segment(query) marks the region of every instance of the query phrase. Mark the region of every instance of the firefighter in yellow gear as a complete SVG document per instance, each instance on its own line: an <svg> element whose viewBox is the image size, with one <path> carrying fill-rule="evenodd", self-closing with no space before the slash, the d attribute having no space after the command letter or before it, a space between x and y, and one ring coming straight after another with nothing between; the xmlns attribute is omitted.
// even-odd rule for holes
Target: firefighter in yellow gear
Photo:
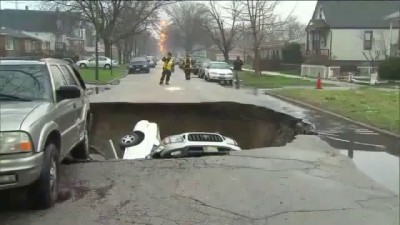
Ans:
<svg viewBox="0 0 400 225"><path fill-rule="evenodd" d="M172 59L172 55L169 51L167 55L167 56L162 58L163 63L161 79L159 84L161 85L164 83L164 79L166 81L166 85L169 85L169 82L171 74L174 70L174 63Z"/></svg>
<svg viewBox="0 0 400 225"><path fill-rule="evenodd" d="M183 66L185 74L186 80L190 80L191 68L192 64L192 60L190 56L188 55L190 54L186 54L186 58L185 56L183 63L184 63L184 66Z"/></svg>

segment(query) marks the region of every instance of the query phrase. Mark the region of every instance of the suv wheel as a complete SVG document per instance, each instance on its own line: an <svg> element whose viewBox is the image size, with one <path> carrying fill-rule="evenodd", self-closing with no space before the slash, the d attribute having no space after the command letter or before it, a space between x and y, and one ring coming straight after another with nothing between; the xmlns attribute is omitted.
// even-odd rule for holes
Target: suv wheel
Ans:
<svg viewBox="0 0 400 225"><path fill-rule="evenodd" d="M46 147L44 151L44 158L41 172L38 180L33 183L30 187L29 192L29 199L32 204L33 208L38 209L45 209L49 208L55 204L57 200L58 196L59 184L59 152L57 148L53 143L49 143Z"/></svg>
<svg viewBox="0 0 400 225"><path fill-rule="evenodd" d="M103 66L105 67L104 68L108 70L111 69L111 65L107 64Z"/></svg>
<svg viewBox="0 0 400 225"><path fill-rule="evenodd" d="M137 132L133 132L122 137L120 141L119 146L121 150L125 150L125 148L131 147L140 144L144 139L144 133L135 131Z"/></svg>
<svg viewBox="0 0 400 225"><path fill-rule="evenodd" d="M87 65L84 63L82 63L78 66L81 68L87 68Z"/></svg>
<svg viewBox="0 0 400 225"><path fill-rule="evenodd" d="M84 160L89 158L90 154L89 149L90 149L89 140L89 129L87 126L84 132L84 138L71 152L71 156L75 159L82 159Z"/></svg>

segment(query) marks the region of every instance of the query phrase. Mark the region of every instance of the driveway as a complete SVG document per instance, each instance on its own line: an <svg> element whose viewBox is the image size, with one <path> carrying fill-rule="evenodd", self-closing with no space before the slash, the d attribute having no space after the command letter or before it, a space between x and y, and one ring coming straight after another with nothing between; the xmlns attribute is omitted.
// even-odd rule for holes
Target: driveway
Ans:
<svg viewBox="0 0 400 225"><path fill-rule="evenodd" d="M42 211L18 211L10 209L0 214L1 224L60 225L80 224L84 225L105 224L240 224L296 225L303 224L311 225L350 224L354 225L399 224L399 215L398 194L371 179L358 169L350 159L316 136L306 136L300 135L292 142L283 147L263 148L239 152L229 156L168 160L107 161L67 165L62 166L62 184L65 199L50 210ZM310 119L313 115L308 111L267 96L256 96L248 94L245 90L237 90L225 88L196 79L185 81L183 73L179 70L174 74L169 86L160 86L158 82L160 71L157 67L149 74L128 75L119 85L90 98L92 102L203 102L230 101L263 106L301 118ZM2 197L2 206L14 201Z"/></svg>

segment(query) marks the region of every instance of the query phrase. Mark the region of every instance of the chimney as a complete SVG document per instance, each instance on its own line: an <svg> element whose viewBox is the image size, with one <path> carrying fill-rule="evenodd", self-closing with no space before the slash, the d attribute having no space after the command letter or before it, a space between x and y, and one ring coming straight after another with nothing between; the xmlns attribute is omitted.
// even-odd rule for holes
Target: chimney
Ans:
<svg viewBox="0 0 400 225"><path fill-rule="evenodd" d="M27 6L25 6L25 10L29 10L29 7Z"/></svg>

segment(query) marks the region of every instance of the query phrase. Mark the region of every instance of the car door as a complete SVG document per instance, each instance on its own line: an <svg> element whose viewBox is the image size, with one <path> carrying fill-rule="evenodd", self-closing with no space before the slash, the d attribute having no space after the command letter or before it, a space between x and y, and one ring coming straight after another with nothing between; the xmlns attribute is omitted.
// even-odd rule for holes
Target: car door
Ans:
<svg viewBox="0 0 400 225"><path fill-rule="evenodd" d="M88 67L95 67L96 64L95 57L91 57L93 58L89 58L88 61Z"/></svg>
<svg viewBox="0 0 400 225"><path fill-rule="evenodd" d="M83 96L85 95L85 91L77 79L74 74L74 72L70 66L68 65L60 65L61 70L63 74L67 81L68 85L73 85L78 87L81 91L81 95L82 97L80 98L70 99L74 101L75 111L74 124L77 135L75 140L75 144L79 142L83 136L83 133L85 129L85 118L86 120L85 109L86 105L85 99Z"/></svg>
<svg viewBox="0 0 400 225"><path fill-rule="evenodd" d="M76 108L75 99L68 99L60 100L56 96L56 103L55 122L58 124L61 135L61 155L60 153L61 158L65 157L65 156L69 151L74 144L76 140L77 134L75 123L76 113ZM58 90L61 86L68 85L68 83L62 72L60 68L57 64L49 65L52 74L54 89Z"/></svg>
<svg viewBox="0 0 400 225"><path fill-rule="evenodd" d="M98 57L99 63L99 67L104 67L107 62L107 58L105 57L100 56Z"/></svg>

